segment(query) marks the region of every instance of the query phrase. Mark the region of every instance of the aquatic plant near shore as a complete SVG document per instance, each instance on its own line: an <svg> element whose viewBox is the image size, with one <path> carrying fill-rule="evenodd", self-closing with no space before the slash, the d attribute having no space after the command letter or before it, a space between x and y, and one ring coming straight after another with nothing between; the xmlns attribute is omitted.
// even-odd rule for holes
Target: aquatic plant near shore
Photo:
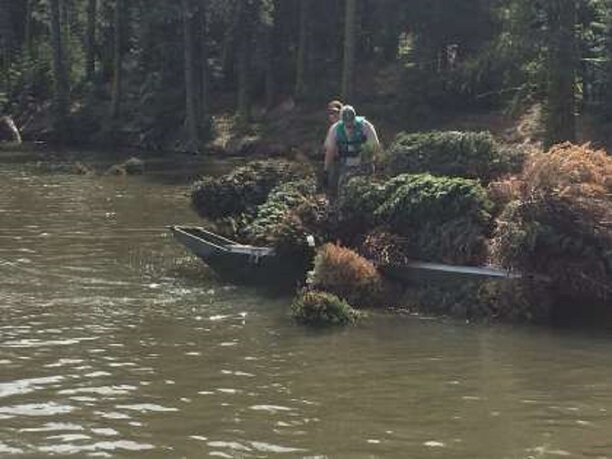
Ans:
<svg viewBox="0 0 612 459"><path fill-rule="evenodd" d="M308 325L330 326L345 325L353 324L364 316L364 314L352 308L349 303L330 293L310 290L304 290L298 293L291 306L291 312L294 319L300 323Z"/></svg>

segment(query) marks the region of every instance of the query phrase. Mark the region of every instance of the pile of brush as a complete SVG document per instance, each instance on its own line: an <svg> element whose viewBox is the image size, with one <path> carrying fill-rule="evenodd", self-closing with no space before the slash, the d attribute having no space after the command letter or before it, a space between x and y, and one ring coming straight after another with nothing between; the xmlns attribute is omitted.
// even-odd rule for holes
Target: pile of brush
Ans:
<svg viewBox="0 0 612 459"><path fill-rule="evenodd" d="M593 150L589 145L578 146L566 143L534 156L529 160L521 175L513 181L511 194L513 198L500 216L492 246L493 259L503 267L546 276L551 279L557 293L584 301L609 302L612 298L612 160L605 152Z"/></svg>
<svg viewBox="0 0 612 459"><path fill-rule="evenodd" d="M382 228L391 234L401 237L405 244L397 250L408 252L415 258L423 260L461 264L480 264L487 258L486 241L491 231L492 219L490 211L492 206L483 187L476 181L462 178L438 177L428 174L403 174L382 183L364 178L356 177L349 182L340 203L340 218L344 227L356 235L368 233L377 228Z"/></svg>
<svg viewBox="0 0 612 459"><path fill-rule="evenodd" d="M383 162L385 171L390 175L396 175L404 173L429 173L440 176L462 177L481 180L486 183L503 175L520 171L525 157L525 151L519 147L510 148L502 145L495 140L490 132L433 131L417 133L402 133L397 136Z"/></svg>
<svg viewBox="0 0 612 459"><path fill-rule="evenodd" d="M272 189L285 182L302 178L309 173L302 164L281 160L266 160L264 161L254 161L236 169L230 173L219 177L205 177L193 185L191 195L192 206L201 217L213 220L230 217L237 217L242 214L250 212L256 207L264 203Z"/></svg>

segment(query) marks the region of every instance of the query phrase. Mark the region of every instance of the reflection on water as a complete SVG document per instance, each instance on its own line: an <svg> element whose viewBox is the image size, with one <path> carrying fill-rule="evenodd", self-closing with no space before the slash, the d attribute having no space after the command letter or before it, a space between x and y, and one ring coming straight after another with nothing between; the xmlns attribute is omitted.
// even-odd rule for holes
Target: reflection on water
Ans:
<svg viewBox="0 0 612 459"><path fill-rule="evenodd" d="M167 236L166 224L198 222L187 206L186 185L152 176L133 178L71 176L60 173L42 174L29 162L0 161L0 456L153 457L451 457L455 458L612 457L612 374L610 337L524 328L486 327L404 317L379 316L356 328L338 331L313 331L293 325L287 316L288 298L268 298L254 291L222 284Z"/></svg>

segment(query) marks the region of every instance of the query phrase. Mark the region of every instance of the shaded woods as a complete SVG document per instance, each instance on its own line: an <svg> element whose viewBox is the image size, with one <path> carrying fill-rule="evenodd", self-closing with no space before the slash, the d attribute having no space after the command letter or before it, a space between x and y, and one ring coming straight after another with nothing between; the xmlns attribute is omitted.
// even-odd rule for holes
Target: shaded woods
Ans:
<svg viewBox="0 0 612 459"><path fill-rule="evenodd" d="M152 148L198 151L230 127L249 133L270 123L270 117L295 107L320 107L326 100L339 96L365 109L372 118L400 126L401 130L415 130L450 115L489 111L517 113L535 104L542 107L545 145L576 138L577 118L594 119L597 126L605 126L609 116L611 32L609 4L602 0L487 0L210 0L183 0L177 3L158 0L4 0L0 2L0 114L12 115L26 138L95 144L112 142Z"/></svg>

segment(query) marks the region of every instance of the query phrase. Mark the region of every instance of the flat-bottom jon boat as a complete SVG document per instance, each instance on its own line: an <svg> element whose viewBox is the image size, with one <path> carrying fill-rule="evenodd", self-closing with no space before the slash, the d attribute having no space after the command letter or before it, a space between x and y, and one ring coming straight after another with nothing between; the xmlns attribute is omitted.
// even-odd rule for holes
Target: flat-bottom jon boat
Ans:
<svg viewBox="0 0 612 459"><path fill-rule="evenodd" d="M304 267L284 257L279 256L273 248L241 244L200 227L190 226L171 226L170 230L176 239L192 253L198 257L223 278L236 283L262 285L281 288L294 287L304 279L305 273Z"/></svg>
<svg viewBox="0 0 612 459"><path fill-rule="evenodd" d="M305 279L305 266L277 254L273 248L241 244L199 227L189 226L171 226L170 230L181 244L198 257L222 277L236 283L261 284L281 287L294 286ZM400 266L378 266L385 275L402 282L439 281L468 278L511 279L521 278L520 274L512 273L492 267L482 267L460 266L418 261L410 261Z"/></svg>

